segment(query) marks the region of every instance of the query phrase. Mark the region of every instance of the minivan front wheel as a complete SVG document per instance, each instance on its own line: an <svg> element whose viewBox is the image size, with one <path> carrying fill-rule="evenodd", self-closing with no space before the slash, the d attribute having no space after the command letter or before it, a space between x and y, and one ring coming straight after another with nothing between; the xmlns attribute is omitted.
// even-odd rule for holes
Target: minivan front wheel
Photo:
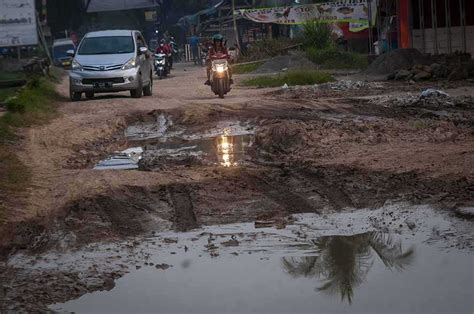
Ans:
<svg viewBox="0 0 474 314"><path fill-rule="evenodd" d="M79 92L74 92L71 85L72 84L70 81L69 92L70 100L73 101L77 101L81 100L81 98L82 94Z"/></svg>
<svg viewBox="0 0 474 314"><path fill-rule="evenodd" d="M152 96L153 88L153 76L154 75L150 74L149 82L147 86L143 88L143 92L144 96Z"/></svg>
<svg viewBox="0 0 474 314"><path fill-rule="evenodd" d="M135 89L130 91L131 97L134 98L141 98L143 94L143 86L142 77L140 76L137 77L138 83L138 87Z"/></svg>

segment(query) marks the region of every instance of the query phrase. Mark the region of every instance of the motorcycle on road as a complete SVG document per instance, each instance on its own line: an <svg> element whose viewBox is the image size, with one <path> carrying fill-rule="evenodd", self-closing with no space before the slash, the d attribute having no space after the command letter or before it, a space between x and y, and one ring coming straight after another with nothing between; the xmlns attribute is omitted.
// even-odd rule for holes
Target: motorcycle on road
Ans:
<svg viewBox="0 0 474 314"><path fill-rule="evenodd" d="M228 60L228 55L219 53L212 56L210 60L211 62L211 69L210 82L211 90L222 99L231 89L231 82L229 65Z"/></svg>
<svg viewBox="0 0 474 314"><path fill-rule="evenodd" d="M166 54L162 53L156 53L155 56L155 63L154 61L155 68L155 72L159 79L162 79L167 76L170 72L169 63L167 59L168 59Z"/></svg>

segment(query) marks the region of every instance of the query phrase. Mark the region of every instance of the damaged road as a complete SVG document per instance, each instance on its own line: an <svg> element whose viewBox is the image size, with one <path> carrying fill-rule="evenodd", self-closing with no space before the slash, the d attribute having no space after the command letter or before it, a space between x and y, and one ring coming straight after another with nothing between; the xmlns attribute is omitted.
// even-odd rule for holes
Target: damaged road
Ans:
<svg viewBox="0 0 474 314"><path fill-rule="evenodd" d="M310 292L315 295L314 270L303 270L315 258L334 247L339 252L346 245L359 255L361 250L383 260L373 264L381 269L387 266L376 245L383 239L391 258L416 256L418 245L426 258L436 256L437 250L449 250L459 256L458 267L467 267L474 248L471 213L474 205L474 98L459 82L445 90L450 96L435 94L421 97L421 91L434 87L422 84L342 81L323 86L276 89L248 89L237 85L225 100L214 99L203 84L203 70L178 65L174 76L157 84L154 96L138 100L120 96L106 96L78 103L64 103L61 108L62 116L47 125L25 130L24 149L18 153L23 162L32 168L32 187L20 200L12 200L15 210L2 230L0 276L0 310L42 311L49 309L72 311L90 311L89 303L103 310L114 311L106 306L128 286L135 287L137 278L148 276L157 280L158 284L149 283L149 289L164 291L163 274L171 273L178 284L188 269L208 269L207 277L195 278L199 283L209 279L212 264L223 279L232 270L223 266L227 262L238 268L239 261L253 266L242 278L259 274L266 262L278 276L262 275L261 280L281 280L282 274L305 279L305 283L295 279L294 284L311 287ZM210 305L200 302L195 310L211 313L227 299L222 295L223 302ZM133 300L147 311L157 304L143 299L144 291ZM343 299L353 301L353 292L337 290L348 283L339 282L336 290ZM191 311L171 302L162 311ZM237 293L223 282L205 287L211 291L220 285L228 292ZM396 241L409 243L406 250L396 251ZM470 305L464 300L456 309L462 312ZM340 309L331 301L326 310L333 311ZM130 170L113 170L125 162ZM249 301L249 311L262 308ZM91 292L111 290L101 297ZM289 292L284 288L274 295L282 296ZM310 293L299 304L309 304ZM174 299L165 292L160 300ZM469 292L469 282L464 281L465 291ZM229 311L240 310L228 304ZM66 94L66 84L59 87ZM394 261L388 269L398 267ZM309 310L302 305L297 311Z"/></svg>

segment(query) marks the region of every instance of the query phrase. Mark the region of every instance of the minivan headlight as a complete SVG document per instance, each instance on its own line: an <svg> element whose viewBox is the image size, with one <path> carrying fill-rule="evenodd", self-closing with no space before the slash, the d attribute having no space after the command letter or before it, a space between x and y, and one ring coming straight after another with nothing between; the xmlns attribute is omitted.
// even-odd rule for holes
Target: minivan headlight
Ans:
<svg viewBox="0 0 474 314"><path fill-rule="evenodd" d="M82 71L83 69L81 64L74 59L73 58L71 65L72 70L75 71Z"/></svg>
<svg viewBox="0 0 474 314"><path fill-rule="evenodd" d="M127 70L133 68L135 68L137 64L136 59L135 57L134 57L129 60L122 66L122 70Z"/></svg>

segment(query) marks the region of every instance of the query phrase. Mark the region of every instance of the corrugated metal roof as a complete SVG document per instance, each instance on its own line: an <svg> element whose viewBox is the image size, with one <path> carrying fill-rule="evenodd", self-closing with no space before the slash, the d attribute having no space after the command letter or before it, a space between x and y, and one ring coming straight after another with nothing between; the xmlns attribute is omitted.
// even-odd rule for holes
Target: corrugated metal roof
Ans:
<svg viewBox="0 0 474 314"><path fill-rule="evenodd" d="M118 11L134 9L138 9L158 6L158 1L154 0L91 0L91 1L87 10L88 13L97 12Z"/></svg>

